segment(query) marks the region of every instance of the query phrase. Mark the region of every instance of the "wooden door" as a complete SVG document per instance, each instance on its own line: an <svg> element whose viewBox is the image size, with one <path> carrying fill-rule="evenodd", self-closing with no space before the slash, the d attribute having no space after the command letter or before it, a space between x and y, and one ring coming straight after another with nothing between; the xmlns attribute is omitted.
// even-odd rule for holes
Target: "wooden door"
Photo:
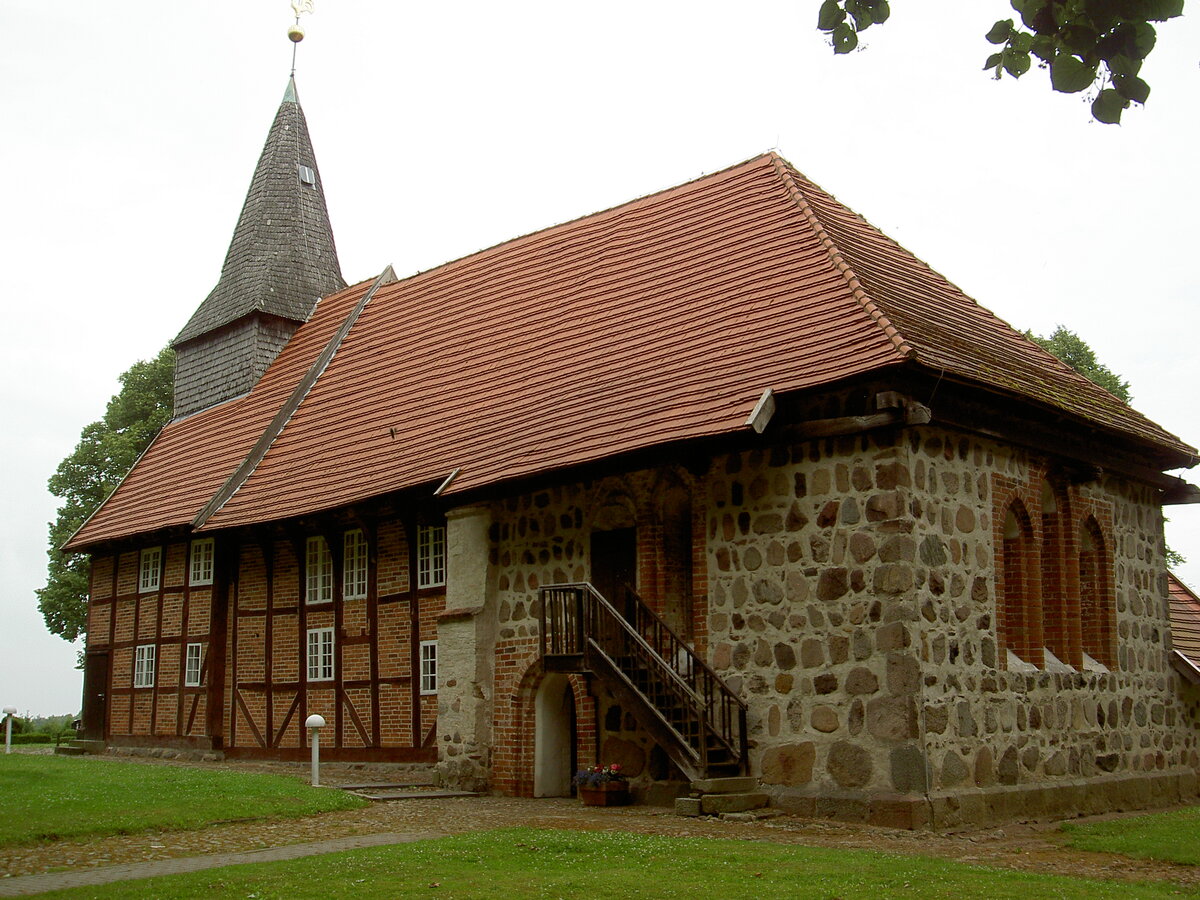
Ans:
<svg viewBox="0 0 1200 900"><path fill-rule="evenodd" d="M637 555L636 528L631 527L591 533L591 584L619 611L626 614L626 586L635 588L637 579Z"/></svg>
<svg viewBox="0 0 1200 900"><path fill-rule="evenodd" d="M108 690L109 655L107 652L91 652L86 655L84 669L84 683L81 738L89 740L104 740L106 735L107 698Z"/></svg>

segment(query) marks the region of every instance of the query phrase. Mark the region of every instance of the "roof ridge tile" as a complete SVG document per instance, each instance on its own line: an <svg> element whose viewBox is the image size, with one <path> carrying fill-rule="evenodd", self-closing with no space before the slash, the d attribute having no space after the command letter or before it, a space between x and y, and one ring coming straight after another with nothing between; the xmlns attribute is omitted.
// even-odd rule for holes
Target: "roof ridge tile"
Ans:
<svg viewBox="0 0 1200 900"><path fill-rule="evenodd" d="M768 153L778 175L799 209L810 223L828 253L832 263L845 279L855 299L890 340L898 353L906 360L915 360L918 355L916 349L908 343L898 329L874 300L869 296L854 270L844 258L840 249L830 236L819 217L795 182L788 164L774 150Z"/></svg>

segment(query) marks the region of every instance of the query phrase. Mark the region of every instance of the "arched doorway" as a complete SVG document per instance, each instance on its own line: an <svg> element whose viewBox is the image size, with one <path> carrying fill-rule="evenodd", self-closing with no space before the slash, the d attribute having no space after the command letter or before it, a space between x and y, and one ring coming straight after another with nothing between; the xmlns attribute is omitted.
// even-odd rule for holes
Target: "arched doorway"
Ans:
<svg viewBox="0 0 1200 900"><path fill-rule="evenodd" d="M560 673L550 673L545 676L534 698L534 797L570 796L571 783L575 768L575 728L576 714L574 694L566 676Z"/></svg>

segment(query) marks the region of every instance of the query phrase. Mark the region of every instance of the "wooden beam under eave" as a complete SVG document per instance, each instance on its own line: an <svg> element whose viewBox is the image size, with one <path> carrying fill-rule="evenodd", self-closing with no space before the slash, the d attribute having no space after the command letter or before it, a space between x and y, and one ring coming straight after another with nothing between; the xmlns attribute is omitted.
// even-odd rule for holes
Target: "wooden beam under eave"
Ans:
<svg viewBox="0 0 1200 900"><path fill-rule="evenodd" d="M886 427L928 424L932 419L931 409L921 404L910 401L903 406L883 410L873 414L813 420L792 424L781 429L781 433L788 438L803 440L850 435Z"/></svg>

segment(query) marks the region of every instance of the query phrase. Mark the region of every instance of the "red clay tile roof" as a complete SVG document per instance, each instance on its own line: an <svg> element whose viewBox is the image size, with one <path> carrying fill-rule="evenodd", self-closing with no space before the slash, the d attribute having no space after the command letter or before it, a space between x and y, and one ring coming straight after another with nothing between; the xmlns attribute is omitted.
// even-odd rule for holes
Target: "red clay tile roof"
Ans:
<svg viewBox="0 0 1200 900"><path fill-rule="evenodd" d="M1168 573L1168 581L1170 605L1170 616L1174 649L1190 659L1194 665L1200 666L1200 598L1180 581L1172 573Z"/></svg>
<svg viewBox="0 0 1200 900"><path fill-rule="evenodd" d="M155 530L189 525L199 511L239 465L312 362L368 285L357 285L322 300L308 323L299 330L250 393L166 426L111 497L86 522L66 546L70 549Z"/></svg>
<svg viewBox="0 0 1200 900"><path fill-rule="evenodd" d="M458 474L447 494L675 441L738 432L765 387L782 394L909 362L1014 393L1183 455L1194 451L1028 341L771 153L684 185L512 241L378 289L330 363L250 478L204 525L205 530L294 517ZM309 361L364 290L360 285L325 300L248 397L170 426L115 495L72 541L72 548L189 521L258 437L303 358ZM192 450L215 440L227 451Z"/></svg>

